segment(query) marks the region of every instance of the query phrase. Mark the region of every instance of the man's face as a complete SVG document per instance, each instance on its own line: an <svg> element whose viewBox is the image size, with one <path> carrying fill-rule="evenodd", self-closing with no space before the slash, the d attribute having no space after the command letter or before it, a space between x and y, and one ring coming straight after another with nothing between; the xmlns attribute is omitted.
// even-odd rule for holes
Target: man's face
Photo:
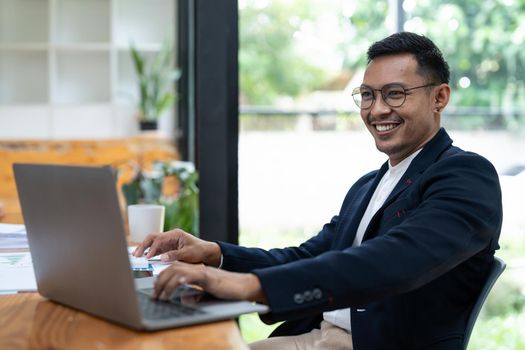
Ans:
<svg viewBox="0 0 525 350"><path fill-rule="evenodd" d="M439 130L440 117L436 110L436 88L430 87L411 90L406 92L406 99L403 105L393 108L385 103L380 92L376 91L375 100L371 108L361 110L361 117L374 138L378 150L388 155L391 164L395 165L428 142ZM402 85L405 89L434 83L417 73L417 62L412 54L400 54L378 57L370 62L365 72L363 84L373 89L380 89L387 84L397 83Z"/></svg>

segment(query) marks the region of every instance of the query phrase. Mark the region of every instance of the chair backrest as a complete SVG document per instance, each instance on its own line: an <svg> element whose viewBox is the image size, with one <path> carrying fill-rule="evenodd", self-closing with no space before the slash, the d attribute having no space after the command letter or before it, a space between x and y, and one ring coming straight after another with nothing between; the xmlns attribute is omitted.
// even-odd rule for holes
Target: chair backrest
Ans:
<svg viewBox="0 0 525 350"><path fill-rule="evenodd" d="M505 269L506 265L504 261L497 257L494 257L494 262L488 275L484 285L474 305L470 315L468 319L464 337L464 349L466 350L468 345L469 340L476 321L484 303L487 297L496 281Z"/></svg>

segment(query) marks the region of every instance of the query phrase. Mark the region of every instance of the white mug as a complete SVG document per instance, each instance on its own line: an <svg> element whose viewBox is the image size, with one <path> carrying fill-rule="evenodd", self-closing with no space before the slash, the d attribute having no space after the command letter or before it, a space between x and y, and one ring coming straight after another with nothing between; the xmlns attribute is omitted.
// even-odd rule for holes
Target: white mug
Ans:
<svg viewBox="0 0 525 350"><path fill-rule="evenodd" d="M165 207L161 205L147 204L135 204L128 206L128 222L131 241L137 243L141 243L146 237L149 234L163 232Z"/></svg>

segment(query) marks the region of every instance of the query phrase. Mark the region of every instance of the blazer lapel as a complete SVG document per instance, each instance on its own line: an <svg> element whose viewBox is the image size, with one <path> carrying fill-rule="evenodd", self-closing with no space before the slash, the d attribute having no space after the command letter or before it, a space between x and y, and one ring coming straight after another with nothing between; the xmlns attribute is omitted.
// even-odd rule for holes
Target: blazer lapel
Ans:
<svg viewBox="0 0 525 350"><path fill-rule="evenodd" d="M371 238L376 222L381 215L385 208L389 206L399 195L413 184L418 181L419 178L429 166L435 162L445 149L447 149L452 143L452 141L444 129L442 127L430 142L426 144L421 152L415 157L405 173L396 185L379 210L373 216L366 230L363 240ZM371 194L366 203L370 200ZM377 187L377 181L374 189Z"/></svg>
<svg viewBox="0 0 525 350"><path fill-rule="evenodd" d="M368 182L362 189L361 193L363 193L362 198L357 198L354 202L355 204L345 208L345 213L341 213L341 217L344 218L338 231L342 233L333 241L332 248L335 249L344 249L350 247L353 243L358 227L370 200L381 179L388 169L388 162L387 160L378 171L372 181Z"/></svg>

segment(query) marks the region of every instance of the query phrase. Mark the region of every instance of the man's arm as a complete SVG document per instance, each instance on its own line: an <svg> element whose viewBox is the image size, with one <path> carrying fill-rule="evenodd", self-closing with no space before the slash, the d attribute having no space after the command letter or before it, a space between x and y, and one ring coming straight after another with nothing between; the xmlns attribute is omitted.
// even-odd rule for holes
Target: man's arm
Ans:
<svg viewBox="0 0 525 350"><path fill-rule="evenodd" d="M225 299L244 300L254 301L265 304L267 303L266 297L263 293L259 279L256 275L249 273L236 273L226 271L203 265L190 264L179 262L174 262L158 276L154 286L155 288L153 297L164 300L168 300L175 289L182 284L195 284L217 297Z"/></svg>
<svg viewBox="0 0 525 350"><path fill-rule="evenodd" d="M247 248L223 242L217 242L224 257L222 268L226 270L240 272L250 272L255 269L280 265L299 260L311 258L330 250L332 245L339 217L335 215L329 223L325 224L322 230L315 236L303 243L298 247L290 247L279 249L274 249L266 250L258 248Z"/></svg>
<svg viewBox="0 0 525 350"><path fill-rule="evenodd" d="M334 250L315 257L268 268L258 269L252 272L258 276L272 312L267 320L275 321L309 315L336 309L363 305L417 289L454 269L454 278L464 278L460 271L454 268L482 251L494 250L497 244L502 219L501 194L497 175L491 164L483 158L473 154L463 154L440 161L432 166L418 181L412 184L410 189L390 205L406 206L403 214L385 217L386 211L376 216L383 233L363 242L361 246L348 248L340 251Z"/></svg>
<svg viewBox="0 0 525 350"><path fill-rule="evenodd" d="M158 235L150 235L135 251L135 255L140 255L150 246L150 250L147 256L152 256L161 251L166 251L170 261L175 259L194 263L175 262L160 274L155 284L154 298L167 299L178 285L187 283L199 285L208 292L218 297L229 299L248 300L263 303L267 302L258 277L249 272L256 267L277 265L318 255L329 249L337 221L335 216L330 223L325 225L322 231L316 236L304 243L300 247L280 249L273 249L269 251L257 248L245 248L221 242L215 243L200 240L179 230L175 230ZM222 269L211 268L219 266L221 253L225 256ZM203 262L207 265L195 263ZM230 272L225 270L230 270L238 272Z"/></svg>

